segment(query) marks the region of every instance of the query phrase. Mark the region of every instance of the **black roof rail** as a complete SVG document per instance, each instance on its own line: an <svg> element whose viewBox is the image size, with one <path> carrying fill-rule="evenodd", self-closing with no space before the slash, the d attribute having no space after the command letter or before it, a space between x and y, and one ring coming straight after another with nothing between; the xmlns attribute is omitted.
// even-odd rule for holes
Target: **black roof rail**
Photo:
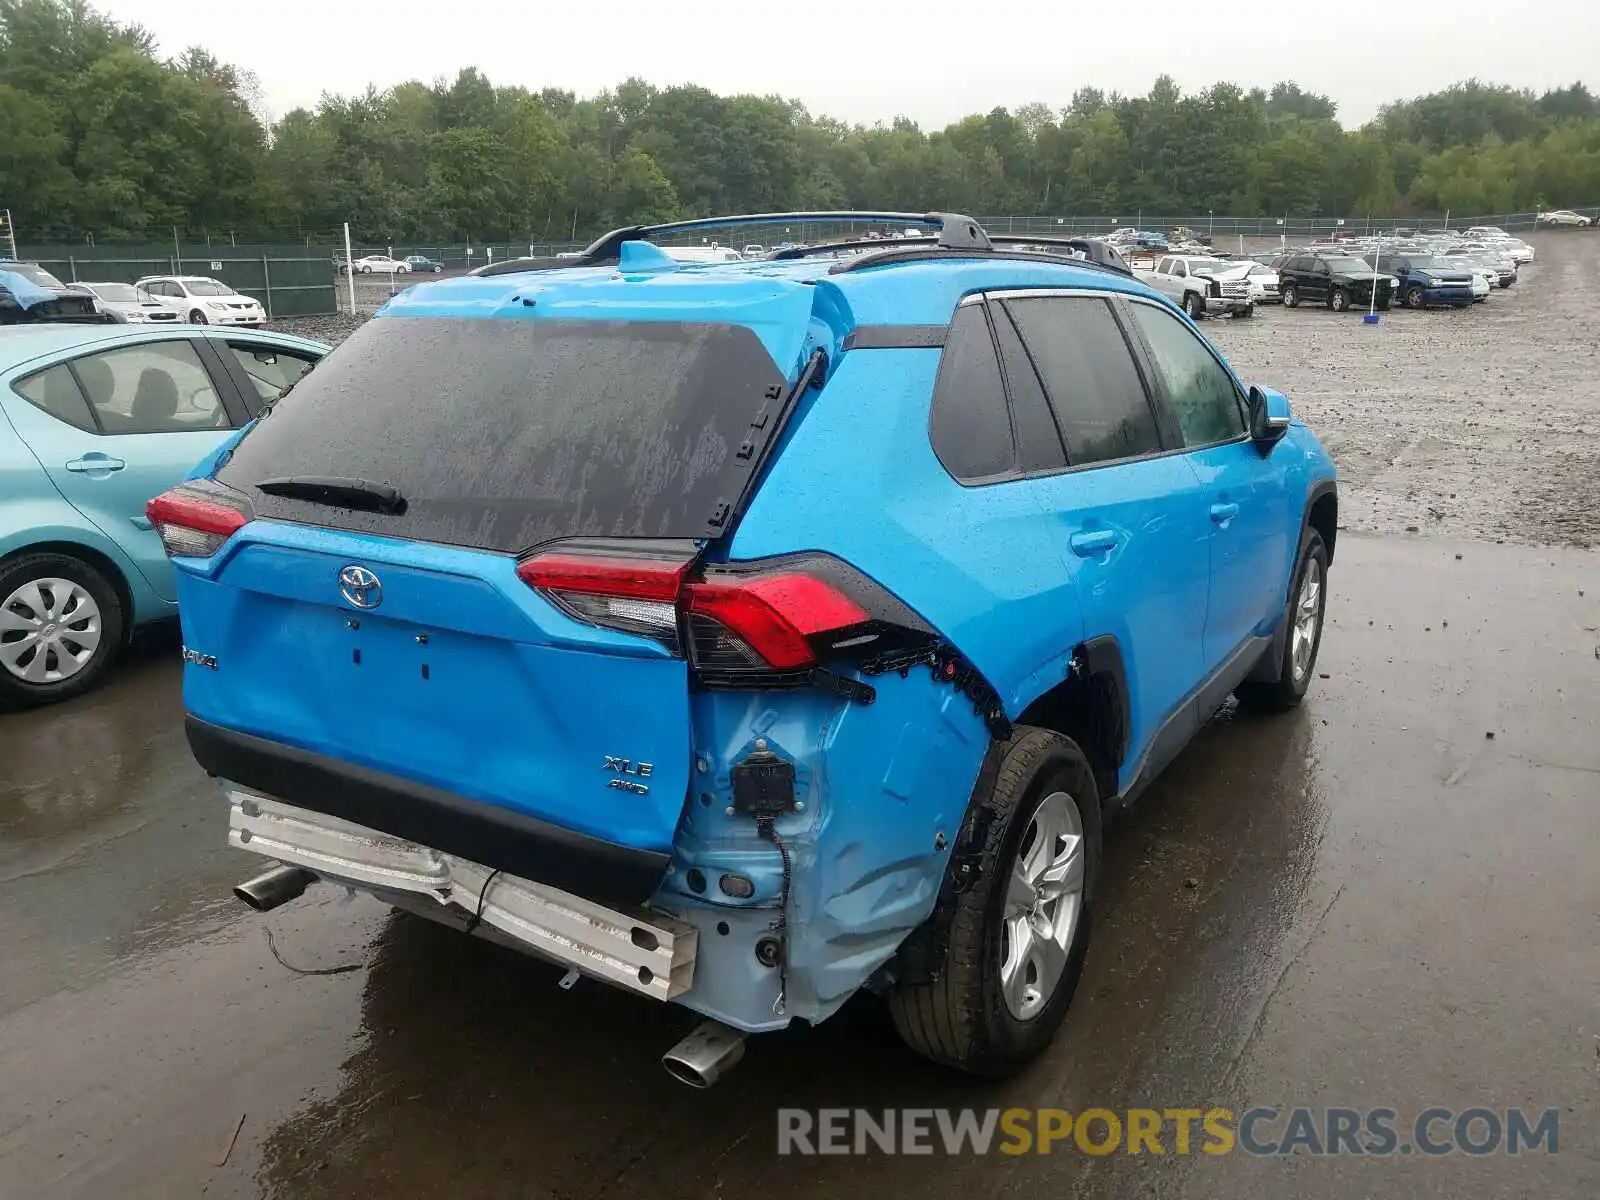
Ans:
<svg viewBox="0 0 1600 1200"><path fill-rule="evenodd" d="M929 227L931 242L950 249L988 250L992 243L978 221L961 214L934 212L920 213L868 210L821 210L813 211L749 214L689 219L652 225L638 225L616 229L595 240L578 255L564 259L520 258L484 266L471 272L475 277L574 267L605 265L619 260L623 242L711 228L815 222L872 221L891 224Z"/></svg>
<svg viewBox="0 0 1600 1200"><path fill-rule="evenodd" d="M1064 259L1078 266L1104 270L1134 278L1132 269L1114 248L1090 238L1012 235L988 235L992 246L987 249L941 247L932 238L899 240L886 244L878 240L857 240L795 248L769 256L773 259L784 260L854 249L877 251L839 262L830 268L831 275L902 263L959 257L990 258L998 257L1034 261L1060 262ZM1048 248L1030 252L1028 247Z"/></svg>

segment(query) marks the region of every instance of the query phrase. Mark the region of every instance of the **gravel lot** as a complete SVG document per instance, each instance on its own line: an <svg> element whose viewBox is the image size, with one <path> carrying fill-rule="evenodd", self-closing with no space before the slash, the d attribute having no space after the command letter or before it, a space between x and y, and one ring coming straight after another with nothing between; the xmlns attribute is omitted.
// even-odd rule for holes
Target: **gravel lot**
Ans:
<svg viewBox="0 0 1600 1200"><path fill-rule="evenodd" d="M1554 232L1528 235L1538 254L1511 289L1497 290L1483 303L1464 310L1392 311L1370 327L1355 314L1262 307L1254 320L1212 319L1204 328L1247 380L1281 388L1329 447L1341 471L1341 521L1350 529L1589 547L1600 540L1600 327L1600 234ZM336 344L365 319L338 315L281 322L279 328ZM357 282L358 306L375 309L390 293L387 280Z"/></svg>

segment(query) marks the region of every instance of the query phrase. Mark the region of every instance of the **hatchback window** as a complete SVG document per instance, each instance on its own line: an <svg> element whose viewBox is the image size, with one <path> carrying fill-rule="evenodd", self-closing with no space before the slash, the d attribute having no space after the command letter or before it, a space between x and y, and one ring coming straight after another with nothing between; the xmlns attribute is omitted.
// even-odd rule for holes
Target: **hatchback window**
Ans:
<svg viewBox="0 0 1600 1200"><path fill-rule="evenodd" d="M1016 456L1001 374L983 305L969 303L958 308L943 354L932 404L930 435L933 449L946 469L958 480L973 481L993 478L1014 470Z"/></svg>
<svg viewBox="0 0 1600 1200"><path fill-rule="evenodd" d="M15 384L14 389L33 405L56 418L87 432L96 432L95 422L83 394L68 368L63 363L31 376Z"/></svg>
<svg viewBox="0 0 1600 1200"><path fill-rule="evenodd" d="M1152 304L1136 303L1130 305L1135 320L1144 335L1181 426L1187 446L1193 447L1225 441L1243 434L1246 428L1244 415L1233 380L1195 334L1172 314Z"/></svg>
<svg viewBox="0 0 1600 1200"><path fill-rule="evenodd" d="M1065 441L1069 464L1076 466L1138 456L1162 449L1155 418L1126 341L1105 300L1095 297L1043 297L1008 300L1006 304L1037 366Z"/></svg>
<svg viewBox="0 0 1600 1200"><path fill-rule="evenodd" d="M103 432L110 434L137 434L187 432L231 427L232 423L198 354L188 341L180 340L136 345L78 358L73 365L99 420Z"/></svg>
<svg viewBox="0 0 1600 1200"><path fill-rule="evenodd" d="M514 554L564 536L704 538L722 530L776 424L788 382L753 331L742 326L719 323L400 317L372 319L300 381L291 399L271 408L240 442L216 478L247 493L262 516ZM404 511L371 512L258 491L257 482L291 476L328 476L378 481L398 490Z"/></svg>

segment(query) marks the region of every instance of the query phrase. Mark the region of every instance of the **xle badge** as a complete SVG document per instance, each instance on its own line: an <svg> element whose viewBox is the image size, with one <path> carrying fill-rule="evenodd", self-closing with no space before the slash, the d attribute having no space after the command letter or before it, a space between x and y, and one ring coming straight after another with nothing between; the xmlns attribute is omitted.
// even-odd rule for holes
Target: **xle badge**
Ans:
<svg viewBox="0 0 1600 1200"><path fill-rule="evenodd" d="M635 763L628 759L609 755L604 758L603 769L614 774L607 784L609 788L642 795L649 793L649 785L638 780L653 776L653 764L646 762Z"/></svg>

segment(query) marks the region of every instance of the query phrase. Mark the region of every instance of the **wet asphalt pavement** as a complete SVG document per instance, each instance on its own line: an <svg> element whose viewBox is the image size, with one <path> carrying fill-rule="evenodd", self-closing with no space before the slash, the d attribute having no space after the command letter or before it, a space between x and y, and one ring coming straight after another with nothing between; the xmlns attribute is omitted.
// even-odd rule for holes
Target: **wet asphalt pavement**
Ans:
<svg viewBox="0 0 1600 1200"><path fill-rule="evenodd" d="M744 1064L710 1093L672 1083L656 1060L694 1018L587 982L562 992L557 969L321 888L265 917L248 912L227 894L260 860L225 847L225 809L183 742L174 631L148 635L102 690L65 706L0 719L0 1197L307 1197L892 1196L1595 1197L1600 1189L1600 551L1348 531L1339 541L1318 678L1303 710L1280 718L1223 712L1108 836L1095 940L1068 1024L1052 1050L1020 1079L992 1085L942 1074L902 1049L878 1006L863 1001L824 1026L753 1041ZM1404 1123L1425 1106L1560 1109L1559 1153L1422 1159L1086 1156L1070 1148L1019 1158L776 1158L778 1105L814 1107L1394 1107Z"/></svg>

